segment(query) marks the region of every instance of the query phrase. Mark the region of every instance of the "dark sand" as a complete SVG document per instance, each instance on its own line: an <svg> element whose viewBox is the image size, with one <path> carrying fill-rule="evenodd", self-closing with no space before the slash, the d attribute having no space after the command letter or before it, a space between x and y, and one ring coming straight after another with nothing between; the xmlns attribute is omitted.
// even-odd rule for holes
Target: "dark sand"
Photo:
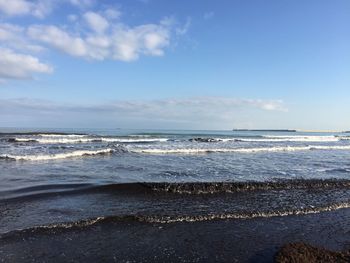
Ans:
<svg viewBox="0 0 350 263"><path fill-rule="evenodd" d="M303 262L307 263L328 262L334 262L343 263L350 262L350 251L338 252L327 250L323 248L314 247L308 244L302 243L291 243L293 244L288 244L282 247L276 255L275 260L278 263L282 263Z"/></svg>
<svg viewBox="0 0 350 263"><path fill-rule="evenodd" d="M318 247L322 247L336 251L346 251L350 249L350 209L341 209L336 211L310 215L247 219L248 220L219 220L189 223L154 224L125 219L121 220L113 219L105 220L90 226L65 228L60 227L48 229L35 229L5 234L0 237L0 262L273 262L277 252L284 244L295 242L304 242ZM280 259L285 259L287 254L301 250L288 248L290 250L283 250ZM286 261L280 260L280 262L299 262L300 255L293 261ZM309 251L314 251L308 247Z"/></svg>

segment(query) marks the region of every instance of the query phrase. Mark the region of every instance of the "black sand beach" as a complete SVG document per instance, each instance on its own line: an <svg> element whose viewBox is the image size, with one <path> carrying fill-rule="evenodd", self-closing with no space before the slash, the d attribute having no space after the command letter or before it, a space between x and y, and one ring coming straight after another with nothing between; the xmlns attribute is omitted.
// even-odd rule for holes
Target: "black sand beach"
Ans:
<svg viewBox="0 0 350 263"><path fill-rule="evenodd" d="M337 251L350 249L350 209L341 209L336 211L305 215L250 219L246 220L237 219L233 220L218 220L199 222L156 224L135 221L131 218L109 218L87 226L78 226L32 229L4 234L0 240L0 256L1 262L166 262L273 262L277 251L285 244L293 242L304 242L316 246Z"/></svg>
<svg viewBox="0 0 350 263"><path fill-rule="evenodd" d="M350 189L349 170L350 147L348 138L341 135L309 135L301 134L290 137L273 134L228 134L221 132L204 136L184 133L170 135L128 134L113 134L98 135L88 131L88 135L70 134L63 135L51 134L2 135L0 142L0 169L1 173L0 196L0 262L249 262L312 262L347 262L350 245Z"/></svg>

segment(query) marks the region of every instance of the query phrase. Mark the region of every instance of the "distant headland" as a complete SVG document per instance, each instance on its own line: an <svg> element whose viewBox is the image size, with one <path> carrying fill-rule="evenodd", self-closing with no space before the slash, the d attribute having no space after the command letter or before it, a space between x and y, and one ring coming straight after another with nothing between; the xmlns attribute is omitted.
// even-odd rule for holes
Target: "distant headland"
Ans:
<svg viewBox="0 0 350 263"><path fill-rule="evenodd" d="M233 131L245 131L262 132L297 132L297 130L287 129L233 129Z"/></svg>

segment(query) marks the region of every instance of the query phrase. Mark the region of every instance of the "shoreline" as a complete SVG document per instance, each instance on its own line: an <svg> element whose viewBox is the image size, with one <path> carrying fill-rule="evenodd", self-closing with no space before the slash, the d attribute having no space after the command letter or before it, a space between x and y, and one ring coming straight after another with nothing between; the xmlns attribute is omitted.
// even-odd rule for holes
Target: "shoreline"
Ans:
<svg viewBox="0 0 350 263"><path fill-rule="evenodd" d="M18 231L0 236L0 262L22 262L39 261L62 262L67 261L78 262L94 262L98 261L117 262L255 262L272 262L278 250L287 243L302 242L318 247L337 251L348 250L350 246L350 209L338 209L340 210L316 214L266 218L221 220L216 220L201 222L164 224L127 221L106 221L82 227L70 228L59 228Z"/></svg>

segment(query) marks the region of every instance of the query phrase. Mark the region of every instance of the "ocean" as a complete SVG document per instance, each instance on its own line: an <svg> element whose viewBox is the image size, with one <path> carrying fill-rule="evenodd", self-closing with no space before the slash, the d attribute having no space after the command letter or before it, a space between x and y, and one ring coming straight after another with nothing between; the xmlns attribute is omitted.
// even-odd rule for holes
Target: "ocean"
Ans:
<svg viewBox="0 0 350 263"><path fill-rule="evenodd" d="M207 131L92 129L0 129L0 235L31 229L83 227L107 220L126 220L165 224L202 221L284 216L320 213L350 207L350 133L328 133L281 131Z"/></svg>

